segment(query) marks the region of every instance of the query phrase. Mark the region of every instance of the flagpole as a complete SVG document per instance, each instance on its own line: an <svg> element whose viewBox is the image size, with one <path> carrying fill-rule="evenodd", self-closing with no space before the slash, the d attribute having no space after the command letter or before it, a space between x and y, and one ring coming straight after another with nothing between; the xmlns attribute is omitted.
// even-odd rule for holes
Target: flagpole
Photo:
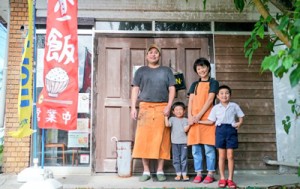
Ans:
<svg viewBox="0 0 300 189"><path fill-rule="evenodd" d="M45 156L44 152L44 148L45 144L44 146L45 142L45 129L42 129L42 144L41 151L42 155L41 160L41 167L43 170L44 166L44 156Z"/></svg>
<svg viewBox="0 0 300 189"><path fill-rule="evenodd" d="M33 21L34 19L33 28L33 42L34 47L33 54L34 61L33 76L33 130L37 131L33 133L33 157L34 159L38 158L37 155L37 145L38 147L37 140L38 134L37 129L37 125L36 106L36 85L36 81L37 63L37 51L36 28L36 8L35 10L36 5L36 1L34 0L33 3Z"/></svg>

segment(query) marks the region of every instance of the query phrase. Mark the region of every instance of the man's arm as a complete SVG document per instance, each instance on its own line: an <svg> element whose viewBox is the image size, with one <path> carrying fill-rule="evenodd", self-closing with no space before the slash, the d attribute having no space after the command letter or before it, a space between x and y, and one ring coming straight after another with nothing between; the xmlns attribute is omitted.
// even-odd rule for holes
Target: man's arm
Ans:
<svg viewBox="0 0 300 189"><path fill-rule="evenodd" d="M167 116L169 115L172 104L175 97L175 95L176 91L175 86L170 86L169 89L169 96L168 103L164 110L164 115Z"/></svg>
<svg viewBox="0 0 300 189"><path fill-rule="evenodd" d="M139 91L139 87L138 86L134 86L132 87L131 96L131 118L135 120L136 120L137 116L136 104Z"/></svg>

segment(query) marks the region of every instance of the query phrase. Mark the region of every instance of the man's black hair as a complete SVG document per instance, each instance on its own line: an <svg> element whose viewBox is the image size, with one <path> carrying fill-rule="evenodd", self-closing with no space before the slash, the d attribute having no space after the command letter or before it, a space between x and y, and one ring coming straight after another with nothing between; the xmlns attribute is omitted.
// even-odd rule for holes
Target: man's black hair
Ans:
<svg viewBox="0 0 300 189"><path fill-rule="evenodd" d="M205 58L201 57L202 58L197 58L199 59L195 60L193 67L193 69L197 74L197 66L204 66L204 65L208 67L209 74L211 70L211 66L209 61Z"/></svg>
<svg viewBox="0 0 300 189"><path fill-rule="evenodd" d="M227 89L228 90L230 95L231 95L231 88L229 86L225 85L221 85L218 90L218 94L220 90L223 89Z"/></svg>
<svg viewBox="0 0 300 189"><path fill-rule="evenodd" d="M172 111L174 111L175 107L180 106L185 110L186 108L185 104L182 102L177 102L173 103L173 104L171 108Z"/></svg>

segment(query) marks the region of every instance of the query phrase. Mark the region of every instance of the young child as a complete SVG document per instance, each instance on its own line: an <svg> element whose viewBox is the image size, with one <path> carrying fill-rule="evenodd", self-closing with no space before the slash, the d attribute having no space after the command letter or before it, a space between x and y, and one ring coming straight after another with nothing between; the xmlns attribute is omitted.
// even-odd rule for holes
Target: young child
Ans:
<svg viewBox="0 0 300 189"><path fill-rule="evenodd" d="M187 156L187 137L185 131L186 126L187 127L188 123L188 119L184 117L186 108L183 102L176 102L171 106L172 116L168 119L167 115L166 117L165 115L165 123L166 127L171 127L171 141L172 145L173 165L175 169L176 173L175 181L176 180L177 181L181 180L181 175L184 182L189 180L189 178L187 175L187 165L188 161Z"/></svg>
<svg viewBox="0 0 300 189"><path fill-rule="evenodd" d="M234 166L234 156L233 149L238 148L238 138L237 131L240 127L243 121L244 114L239 105L233 102L230 102L231 93L231 89L225 85L221 85L219 89L217 97L220 102L219 104L215 105L209 115L208 120L203 121L199 121L199 123L206 124L211 124L215 123L216 127L216 147L219 153L219 161L220 179L217 185L221 188L225 188L227 186L230 188L236 188L236 185L233 180ZM225 179L225 165L226 155L228 162L228 180ZM238 117L238 122L236 122L236 117Z"/></svg>

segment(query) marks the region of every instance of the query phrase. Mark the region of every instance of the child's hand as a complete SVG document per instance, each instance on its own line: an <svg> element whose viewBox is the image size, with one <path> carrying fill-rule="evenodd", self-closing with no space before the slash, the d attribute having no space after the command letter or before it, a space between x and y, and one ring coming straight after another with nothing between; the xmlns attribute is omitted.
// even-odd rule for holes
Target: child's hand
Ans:
<svg viewBox="0 0 300 189"><path fill-rule="evenodd" d="M184 127L184 131L187 132L189 131L190 127L190 125L188 125Z"/></svg>
<svg viewBox="0 0 300 189"><path fill-rule="evenodd" d="M194 123L198 123L200 120L202 116L203 115L197 115L193 117L193 119Z"/></svg>
<svg viewBox="0 0 300 189"><path fill-rule="evenodd" d="M165 116L165 125L166 127L170 127L169 120L168 121L168 116Z"/></svg>
<svg viewBox="0 0 300 189"><path fill-rule="evenodd" d="M234 127L238 130L240 127L242 123L240 122L236 122L234 125Z"/></svg>

